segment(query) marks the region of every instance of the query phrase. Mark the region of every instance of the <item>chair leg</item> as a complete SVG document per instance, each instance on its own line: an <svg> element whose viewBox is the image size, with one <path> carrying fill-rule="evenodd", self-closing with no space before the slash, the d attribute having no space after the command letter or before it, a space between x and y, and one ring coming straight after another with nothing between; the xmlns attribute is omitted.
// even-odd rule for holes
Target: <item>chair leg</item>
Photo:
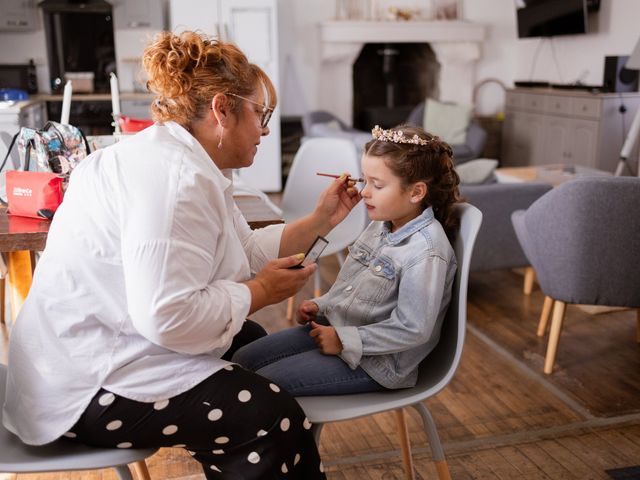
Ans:
<svg viewBox="0 0 640 480"><path fill-rule="evenodd" d="M561 330L565 312L566 310L566 303L561 301L557 300L554 303L553 316L548 345L545 359L544 370L544 374L551 374L553 369Z"/></svg>
<svg viewBox="0 0 640 480"><path fill-rule="evenodd" d="M395 410L397 427L398 427L398 434L401 446L404 469L405 469L405 476L407 480L415 480L414 469L412 458L411 447L406 421L404 409L400 408Z"/></svg>
<svg viewBox="0 0 640 480"><path fill-rule="evenodd" d="M551 297L545 296L544 302L541 314L539 321L537 332L537 336L541 337L545 335L548 322L552 309L554 301Z"/></svg>
<svg viewBox="0 0 640 480"><path fill-rule="evenodd" d="M293 318L294 314L293 313L294 307L295 295L290 297L289 297L287 305L287 310L286 317L289 324L293 323Z"/></svg>
<svg viewBox="0 0 640 480"><path fill-rule="evenodd" d="M530 266L525 268L525 272L523 292L526 296L531 294L536 276L535 270Z"/></svg>
<svg viewBox="0 0 640 480"><path fill-rule="evenodd" d="M133 480L133 477L127 465L121 465L113 467L116 472L118 480Z"/></svg>
<svg viewBox="0 0 640 480"><path fill-rule="evenodd" d="M141 460L132 464L136 475L137 480L151 480L151 478L145 461Z"/></svg>
<svg viewBox="0 0 640 480"><path fill-rule="evenodd" d="M0 314L0 324L5 324L5 301L6 301L5 297L6 289L5 278L0 278L0 309L1 307Z"/></svg>
<svg viewBox="0 0 640 480"><path fill-rule="evenodd" d="M424 403L420 402L412 405L422 417L424 427L428 437L436 469L440 480L451 480L451 477L439 437L435 423L430 412Z"/></svg>

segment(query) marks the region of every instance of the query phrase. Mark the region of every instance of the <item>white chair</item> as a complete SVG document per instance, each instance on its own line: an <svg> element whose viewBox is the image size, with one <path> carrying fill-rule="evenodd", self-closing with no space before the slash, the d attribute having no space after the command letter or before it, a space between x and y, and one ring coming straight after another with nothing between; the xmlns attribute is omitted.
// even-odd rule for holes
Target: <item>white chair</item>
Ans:
<svg viewBox="0 0 640 480"><path fill-rule="evenodd" d="M412 406L421 415L431 448L433 458L440 480L450 479L449 471L434 421L424 401L441 391L451 380L458 366L463 348L467 316L467 288L471 256L476 238L482 221L482 214L477 208L468 204L461 204L458 208L461 218L460 230L454 243L454 248L458 264L451 302L442 328L440 341L436 347L421 364L417 385L412 388L372 393L332 396L296 397L313 426L316 442L319 443L322 426L326 423L353 419L390 410L396 411L404 462L407 478L414 478L411 453L403 410L404 407Z"/></svg>
<svg viewBox="0 0 640 480"><path fill-rule="evenodd" d="M133 478L127 465L131 463L136 473L136 477L140 480L151 480L145 462L145 458L152 456L158 450L153 448L145 449L116 449L94 448L61 440L42 446L30 446L23 443L2 425L2 413L1 408L5 400L6 378L6 366L0 364L0 472L13 473L23 473L54 472L80 470L92 470L113 467L119 479L124 480L129 480Z"/></svg>
<svg viewBox="0 0 640 480"><path fill-rule="evenodd" d="M290 222L298 219L312 212L322 191L326 189L332 180L326 177L316 176L317 172L337 174L348 172L353 176L359 177L361 169L355 146L350 140L332 138L311 138L304 142L295 155L284 190L281 206L285 222ZM327 237L330 243L323 252L322 257L337 254L341 265L344 260L342 253L344 249L356 240L367 224L368 219L364 203L360 201L343 222L334 228ZM320 273L318 268L314 277L314 296L320 296ZM287 316L290 321L293 317L293 296L289 300Z"/></svg>

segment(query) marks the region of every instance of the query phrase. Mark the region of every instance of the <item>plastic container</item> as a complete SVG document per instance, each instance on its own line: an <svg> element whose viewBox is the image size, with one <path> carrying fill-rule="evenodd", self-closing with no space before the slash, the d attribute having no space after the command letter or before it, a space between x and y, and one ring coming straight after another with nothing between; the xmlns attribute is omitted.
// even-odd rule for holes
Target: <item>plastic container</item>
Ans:
<svg viewBox="0 0 640 480"><path fill-rule="evenodd" d="M72 83L72 88L74 93L92 93L94 90L94 72L66 72L65 75L65 80L70 80Z"/></svg>
<svg viewBox="0 0 640 480"><path fill-rule="evenodd" d="M133 133L138 132L154 124L154 121L149 119L142 119L134 118L123 115L121 115L119 119L119 125L122 133Z"/></svg>

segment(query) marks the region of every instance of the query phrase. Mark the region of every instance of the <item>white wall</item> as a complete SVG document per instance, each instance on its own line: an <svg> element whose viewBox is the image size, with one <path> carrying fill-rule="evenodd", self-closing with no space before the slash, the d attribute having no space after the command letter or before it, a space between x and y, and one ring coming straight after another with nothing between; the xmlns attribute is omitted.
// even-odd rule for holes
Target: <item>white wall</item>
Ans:
<svg viewBox="0 0 640 480"><path fill-rule="evenodd" d="M584 83L595 85L602 84L604 57L608 55L629 55L640 35L637 19L640 15L640 0L601 0L600 11L596 14L590 14L589 19L594 21L588 35L562 36L551 39L517 39L517 33L514 0L462 0L462 15L467 20L487 25L487 39L483 46L483 54L477 65L477 82L494 77L512 88L514 80L545 80L554 83L571 83L579 79ZM319 34L318 24L335 16L334 3L323 0L280 0L282 109L283 115L299 115L310 109L323 108L318 104ZM478 89L476 112L486 115L496 113L503 109L504 93L497 83L489 83ZM532 79L531 72L535 50L540 47ZM407 0L402 5L421 5L419 0ZM552 45L560 68L553 59ZM423 0L425 5L430 2Z"/></svg>
<svg viewBox="0 0 640 480"><path fill-rule="evenodd" d="M637 20L640 16L640 0L601 0L600 12L592 16L594 33L548 39L517 39L514 0L463 0L462 16L468 20L484 24L488 29L482 57L477 66L477 81L494 77L512 87L514 80L544 80L556 83L568 83L581 79L583 83L597 85L602 83L604 57L608 55L629 55L640 35ZM325 0L279 0L281 105L283 116L298 116L308 110L322 108L319 104L318 74L320 62L319 22L335 17L335 3ZM41 91L49 91L44 29L33 32L19 33L0 32L0 63L25 63L33 57L38 67L38 82ZM482 114L492 114L502 109L504 97L501 87L490 83L478 90L477 111ZM402 5L429 5L428 0L405 0ZM540 48L535 68L531 74L534 54ZM552 46L555 51L559 69L554 60Z"/></svg>

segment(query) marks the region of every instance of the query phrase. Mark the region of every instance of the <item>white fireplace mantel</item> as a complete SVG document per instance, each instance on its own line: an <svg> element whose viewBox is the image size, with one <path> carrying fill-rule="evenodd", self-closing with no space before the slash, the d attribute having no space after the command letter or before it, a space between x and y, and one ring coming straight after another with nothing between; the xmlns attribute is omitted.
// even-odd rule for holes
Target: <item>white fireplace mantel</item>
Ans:
<svg viewBox="0 0 640 480"><path fill-rule="evenodd" d="M462 21L340 21L334 20L321 23L321 39L323 43L346 43L417 42L427 43L436 42L482 42L486 33L483 25Z"/></svg>
<svg viewBox="0 0 640 480"><path fill-rule="evenodd" d="M343 21L333 20L320 23L321 56L319 101L322 108L331 111L347 122L351 123L352 87L352 66L365 43L429 43L435 53L440 65L439 100L471 105L475 80L475 64L481 53L480 46L485 37L485 25L462 21Z"/></svg>

